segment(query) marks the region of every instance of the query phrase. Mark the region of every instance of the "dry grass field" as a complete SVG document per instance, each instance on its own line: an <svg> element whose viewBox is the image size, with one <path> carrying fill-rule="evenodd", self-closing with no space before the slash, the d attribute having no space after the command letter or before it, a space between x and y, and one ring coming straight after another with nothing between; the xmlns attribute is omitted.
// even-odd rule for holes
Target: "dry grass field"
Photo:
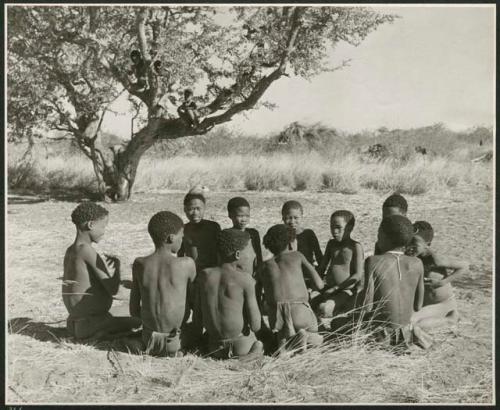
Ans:
<svg viewBox="0 0 500 410"><path fill-rule="evenodd" d="M77 203L68 201L45 201L13 196L9 199L7 237L8 357L7 402L12 403L244 403L491 403L494 399L492 372L492 277L493 199L491 185L469 183L449 190L432 190L422 195L407 195L410 220L422 219L430 221L436 229L435 248L448 255L465 259L470 265L470 272L455 282L461 318L456 327L433 333L434 345L429 351L415 351L409 356L397 356L367 345L359 334L339 345L329 344L301 355L281 358L266 357L256 362L220 361L189 355L179 359L154 358L126 353L110 344L77 344L65 333L66 312L61 299L62 260L66 248L75 237L69 214ZM334 209L350 209L357 218L354 235L368 251L372 250L380 218L382 201L389 192L363 189L352 195L328 192L243 192L252 205L252 224L263 234L270 225L280 221L280 208L284 200L297 198L305 207L304 225L314 228L324 248L329 237L328 217ZM130 279L132 258L152 251L152 244L145 229L152 213L167 209L182 214L182 192L172 192L136 194L129 203L107 205L111 215L107 233L98 249L118 254L122 258L123 279ZM228 199L238 192L211 192L205 217L218 221L224 227L230 226L225 209ZM122 288L114 304L115 312L127 311L129 290Z"/></svg>

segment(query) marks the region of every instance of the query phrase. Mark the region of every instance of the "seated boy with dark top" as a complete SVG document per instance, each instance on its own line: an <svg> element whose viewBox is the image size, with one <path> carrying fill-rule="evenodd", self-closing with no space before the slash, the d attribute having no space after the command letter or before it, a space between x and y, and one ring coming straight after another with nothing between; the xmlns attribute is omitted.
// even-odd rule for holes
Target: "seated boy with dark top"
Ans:
<svg viewBox="0 0 500 410"><path fill-rule="evenodd" d="M285 202L282 208L282 217L284 224L292 228L295 232L295 239L289 244L289 249L298 251L302 253L310 264L317 266L321 263L323 256L317 237L313 230L303 228L301 225L303 214L303 206L297 201L292 200ZM304 279L309 292L313 289L313 285L310 279L304 271Z"/></svg>
<svg viewBox="0 0 500 410"><path fill-rule="evenodd" d="M203 219L206 204L206 200L203 194L199 193L188 193L184 199L184 210L189 222L184 225L184 236L181 248L178 253L178 256L189 256L195 261L198 272L205 268L217 266L218 262L217 257L217 250L216 246L217 236L221 229L219 223L209 220Z"/></svg>
<svg viewBox="0 0 500 410"><path fill-rule="evenodd" d="M221 229L219 223L204 219L203 218L205 210L206 200L202 192L196 191L190 191L184 198L184 210L189 222L184 225L184 235L181 247L177 256L190 256L195 262L197 274L206 268L218 266L217 241L218 235ZM194 283L188 291L188 307L186 315L189 317L189 311L193 310L192 323L192 330L197 331L202 330L201 323L201 317L197 312L196 304L199 303L199 297L196 278ZM193 334L191 338L193 340L201 337L201 334Z"/></svg>
<svg viewBox="0 0 500 410"><path fill-rule="evenodd" d="M155 245L155 250L151 255L135 259L132 270L133 282L130 298L130 315L142 319L143 326L142 337L146 349L146 353L157 356L172 356L180 355L181 344L180 337L186 310L186 299L188 284L194 281L196 273L194 261L188 257L177 257L176 253L181 246L183 234L183 222L176 214L166 211L162 211L153 216L148 225L148 231Z"/></svg>
<svg viewBox="0 0 500 410"><path fill-rule="evenodd" d="M412 322L424 328L438 327L447 324L454 324L458 319L457 303L453 293L451 282L452 277L456 277L466 271L468 263L450 258L442 255L430 248L434 233L432 226L427 221L418 221L413 224L415 233L409 246L406 254L418 257L423 262L424 270L424 295L423 308L412 315Z"/></svg>
<svg viewBox="0 0 500 410"><path fill-rule="evenodd" d="M85 202L78 205L71 214L71 218L76 227L76 237L74 242L66 251L64 259L64 268L62 292L63 301L68 311L67 328L70 334L78 339L118 337L140 327L142 322L136 318L128 317L114 317L109 313L113 300L113 295L117 294L120 282L120 260L113 256L105 255L104 261L92 246L92 243L98 243L104 235L108 220L108 210L92 202Z"/></svg>
<svg viewBox="0 0 500 410"><path fill-rule="evenodd" d="M406 217L408 209L408 204L405 198L401 195L396 193L391 195L387 197L382 206L382 217L384 218L388 216L395 215L401 215ZM378 244L379 243L375 243L374 255L378 255L381 254Z"/></svg>
<svg viewBox="0 0 500 410"><path fill-rule="evenodd" d="M294 239L295 231L287 225L275 225L269 229L264 238L264 246L273 253L274 257L264 262L264 267L260 277L264 287L264 294L265 300L270 309L269 319L272 330L277 334L279 350L284 348L288 341L294 348L297 344L303 351L309 345L318 345L322 343L322 338L317 332L317 320L308 302L309 298L303 275L304 270L317 290L322 290L323 282L314 268L301 252L288 250L288 245Z"/></svg>
<svg viewBox="0 0 500 410"><path fill-rule="evenodd" d="M208 268L199 273L200 295L200 305L203 321L203 326L207 329L210 355L217 358L240 358L250 355L260 356L263 352L263 344L257 340L254 333L260 329L261 317L257 304L255 293L255 283L251 276L251 272L245 270L253 261L255 257L248 232L234 229L225 229L218 235L218 249L221 262L221 267Z"/></svg>
<svg viewBox="0 0 500 410"><path fill-rule="evenodd" d="M391 215L383 219L378 232L378 243L382 254L369 257L365 261L364 305L367 312L371 312L371 321L376 327L374 334L377 341L389 346L404 350L414 343L425 349L431 344L426 334L419 328L411 324L412 312L421 310L424 294L423 267L422 263L418 258L404 255L405 246L409 243L413 235L413 226L407 218L401 215Z"/></svg>
<svg viewBox="0 0 500 410"><path fill-rule="evenodd" d="M190 127L195 127L199 126L199 121L196 103L193 100L193 91L190 89L185 89L184 92L184 102L179 106L178 111L179 117Z"/></svg>
<svg viewBox="0 0 500 410"><path fill-rule="evenodd" d="M354 308L357 294L360 289L363 277L364 257L362 245L358 242L353 240L350 236L355 224L355 220L354 216L350 211L344 210L340 210L334 212L331 216L330 223L333 239L328 242L323 260L318 270L318 274L322 275L326 272L325 280L326 284L322 294L313 299L311 303L314 309L318 306L320 317L331 317L343 311L348 311Z"/></svg>

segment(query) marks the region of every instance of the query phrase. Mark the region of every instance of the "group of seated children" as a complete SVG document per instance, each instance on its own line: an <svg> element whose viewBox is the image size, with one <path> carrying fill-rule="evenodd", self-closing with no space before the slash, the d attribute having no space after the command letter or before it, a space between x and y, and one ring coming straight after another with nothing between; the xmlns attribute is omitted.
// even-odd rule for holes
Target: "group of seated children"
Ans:
<svg viewBox="0 0 500 410"><path fill-rule="evenodd" d="M303 208L298 201L287 201L282 208L282 223L272 226L263 237L263 244L274 256L263 261L259 231L249 227L251 207L246 199L236 196L228 202L228 215L234 226L222 231L218 223L204 219L206 200L204 193L194 190L184 197L184 209L189 222L184 224L180 217L169 211L158 212L149 221L148 230L155 247L153 254L135 259L132 269L132 286L130 296L130 317L114 317L109 312L120 283L120 264L118 258L106 254L103 259L91 246L103 236L108 220L108 210L92 202L81 203L71 214L77 230L75 242L67 249L64 261L63 299L69 313L67 329L76 339L97 338L114 338L142 329L141 350L156 356L177 356L192 349L219 358L260 356L264 352L301 351L324 342L317 322L331 321L333 327L336 317L355 315L370 324L375 341L406 350L412 343L426 349L432 342L422 329L456 322L458 315L450 278L463 272L467 264L437 254L430 247L434 231L428 222L418 221L413 224L406 218L407 202L400 194L393 194L385 200L374 255L365 259L362 245L350 237L355 224L354 214L345 210L334 211L330 219L332 237L323 254L314 231L301 227Z"/></svg>

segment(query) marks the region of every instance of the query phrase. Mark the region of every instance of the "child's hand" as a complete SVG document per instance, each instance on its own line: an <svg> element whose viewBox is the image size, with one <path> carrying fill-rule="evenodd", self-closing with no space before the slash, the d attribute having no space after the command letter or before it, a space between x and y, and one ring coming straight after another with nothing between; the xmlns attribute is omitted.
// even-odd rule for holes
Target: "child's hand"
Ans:
<svg viewBox="0 0 500 410"><path fill-rule="evenodd" d="M432 289L441 287L442 286L443 286L442 280L438 279L428 278L424 278L424 286L428 287Z"/></svg>
<svg viewBox="0 0 500 410"><path fill-rule="evenodd" d="M109 272L118 273L120 272L120 269L121 263L118 257L114 255L106 254L105 255L106 265L108 269Z"/></svg>
<svg viewBox="0 0 500 410"><path fill-rule="evenodd" d="M331 294L337 291L339 289L337 288L339 287L335 286L331 288L330 288L325 291L326 294Z"/></svg>

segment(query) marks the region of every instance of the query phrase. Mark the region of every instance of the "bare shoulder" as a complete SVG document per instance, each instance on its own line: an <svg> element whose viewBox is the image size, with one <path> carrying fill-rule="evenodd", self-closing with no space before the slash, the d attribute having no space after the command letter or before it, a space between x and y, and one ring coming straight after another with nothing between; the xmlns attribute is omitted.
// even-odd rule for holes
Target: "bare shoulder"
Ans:
<svg viewBox="0 0 500 410"><path fill-rule="evenodd" d="M73 251L76 258L80 258L84 260L87 260L91 258L96 258L97 254L96 250L89 244L82 243L75 246L74 245Z"/></svg>
<svg viewBox="0 0 500 410"><path fill-rule="evenodd" d="M181 267L185 269L195 269L195 263L193 259L189 257L180 257L176 258L173 258L171 263L174 265Z"/></svg>
<svg viewBox="0 0 500 410"><path fill-rule="evenodd" d="M405 258L410 266L415 269L418 269L423 271L423 263L420 258L413 256L404 255L403 258Z"/></svg>
<svg viewBox="0 0 500 410"><path fill-rule="evenodd" d="M305 257L301 252L297 251L292 251L282 255L284 258L289 259L294 259L301 260L305 259Z"/></svg>

